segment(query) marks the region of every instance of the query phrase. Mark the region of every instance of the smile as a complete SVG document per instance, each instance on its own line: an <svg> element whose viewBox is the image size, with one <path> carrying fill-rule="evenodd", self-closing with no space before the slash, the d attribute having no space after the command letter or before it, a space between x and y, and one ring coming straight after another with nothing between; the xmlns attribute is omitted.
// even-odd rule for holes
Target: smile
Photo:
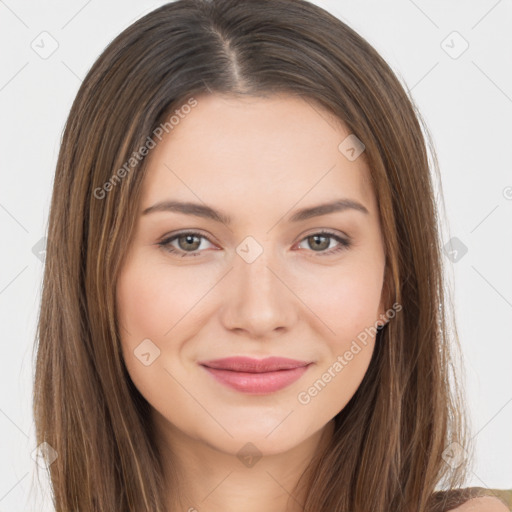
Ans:
<svg viewBox="0 0 512 512"><path fill-rule="evenodd" d="M262 360L241 357L237 357L199 363L203 368L219 382L231 388L241 392L253 394L266 394L278 391L290 385L299 379L313 363L282 358L269 358Z"/></svg>

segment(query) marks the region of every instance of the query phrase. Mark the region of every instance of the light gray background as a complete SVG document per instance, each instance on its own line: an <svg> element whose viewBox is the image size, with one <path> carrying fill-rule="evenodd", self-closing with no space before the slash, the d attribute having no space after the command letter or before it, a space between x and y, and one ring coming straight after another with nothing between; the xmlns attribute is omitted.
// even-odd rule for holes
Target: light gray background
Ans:
<svg viewBox="0 0 512 512"><path fill-rule="evenodd" d="M380 52L410 91L432 133L439 158L450 235L458 238L469 250L452 264L458 325L465 359L466 391L476 445L474 469L469 485L497 488L512 488L512 378L510 369L512 358L512 226L512 124L512 6L510 0L454 1L419 1L335 0L315 1L355 29ZM35 447L31 408L32 376L32 349L38 310L42 263L32 250L45 234L53 176L63 127L81 80L108 43L134 20L166 2L160 1L38 1L0 0L0 99L2 134L0 141L1 174L0 191L1 250L0 255L0 322L2 335L0 347L0 511L52 510L48 500L32 486L35 463L30 456ZM42 52L51 49L52 37L59 46L49 58L42 58L30 45Z"/></svg>

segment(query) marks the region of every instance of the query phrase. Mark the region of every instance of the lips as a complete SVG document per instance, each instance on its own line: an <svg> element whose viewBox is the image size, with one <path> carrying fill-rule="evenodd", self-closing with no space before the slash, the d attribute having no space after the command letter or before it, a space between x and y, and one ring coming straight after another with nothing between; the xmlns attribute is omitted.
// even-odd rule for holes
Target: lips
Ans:
<svg viewBox="0 0 512 512"><path fill-rule="evenodd" d="M307 361L303 361L279 357L271 357L263 359L257 359L246 357L231 357L222 359L200 362L199 364L215 369L220 369L241 372L257 373L270 372L281 370L286 370L303 367L309 364Z"/></svg>
<svg viewBox="0 0 512 512"><path fill-rule="evenodd" d="M263 359L255 359L247 357L231 357L228 358L199 362L217 381L238 391L255 394L265 394L277 391L288 386L300 378L307 370L312 362L279 357L271 357Z"/></svg>

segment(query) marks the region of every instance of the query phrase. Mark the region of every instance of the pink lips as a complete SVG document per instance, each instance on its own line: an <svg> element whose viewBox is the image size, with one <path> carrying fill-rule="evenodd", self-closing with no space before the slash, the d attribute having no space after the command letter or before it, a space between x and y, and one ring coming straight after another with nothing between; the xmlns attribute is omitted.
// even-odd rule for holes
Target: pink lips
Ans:
<svg viewBox="0 0 512 512"><path fill-rule="evenodd" d="M300 378L311 364L306 361L302 361L278 357L271 357L263 359L257 359L246 357L232 357L222 359L199 362L214 378L223 384L242 392L256 394L264 394L277 391L286 387Z"/></svg>

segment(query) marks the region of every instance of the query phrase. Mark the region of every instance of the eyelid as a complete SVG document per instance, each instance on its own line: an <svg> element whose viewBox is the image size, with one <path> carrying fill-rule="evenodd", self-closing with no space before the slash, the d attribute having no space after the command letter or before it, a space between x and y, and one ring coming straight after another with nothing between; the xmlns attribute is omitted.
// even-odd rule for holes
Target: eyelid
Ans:
<svg viewBox="0 0 512 512"><path fill-rule="evenodd" d="M325 228L312 228L314 229L309 229L300 235L299 236L299 241L301 241L305 238L318 234L324 234L345 239L347 241L351 241L352 239L350 236L342 231Z"/></svg>
<svg viewBox="0 0 512 512"><path fill-rule="evenodd" d="M338 242L338 246L324 251L318 251L320 252L309 250L306 252L314 254L317 253L317 256L327 256L332 255L344 249L348 249L352 247L353 243L353 239L349 236L344 233L323 228L318 228L310 232L307 232L301 236L297 243L299 244L308 238L315 235L323 236L328 238L332 238Z"/></svg>
<svg viewBox="0 0 512 512"><path fill-rule="evenodd" d="M212 241L212 237L199 229L191 228L193 229L186 229L180 230L176 232L167 233L160 238L158 242L159 243L165 242L169 240L174 239L182 235L194 235L202 237L206 239L211 243L215 243Z"/></svg>
<svg viewBox="0 0 512 512"><path fill-rule="evenodd" d="M160 239L156 244L169 252L184 253L181 255L197 255L201 252L190 252L182 251L171 246L170 245L171 242L184 235L188 235L197 236L198 238L202 238L206 240L213 245L218 245L210 238L214 238L206 234L200 230L194 229L187 229L176 232L169 233L160 238ZM173 250L169 250L168 247L172 247Z"/></svg>

